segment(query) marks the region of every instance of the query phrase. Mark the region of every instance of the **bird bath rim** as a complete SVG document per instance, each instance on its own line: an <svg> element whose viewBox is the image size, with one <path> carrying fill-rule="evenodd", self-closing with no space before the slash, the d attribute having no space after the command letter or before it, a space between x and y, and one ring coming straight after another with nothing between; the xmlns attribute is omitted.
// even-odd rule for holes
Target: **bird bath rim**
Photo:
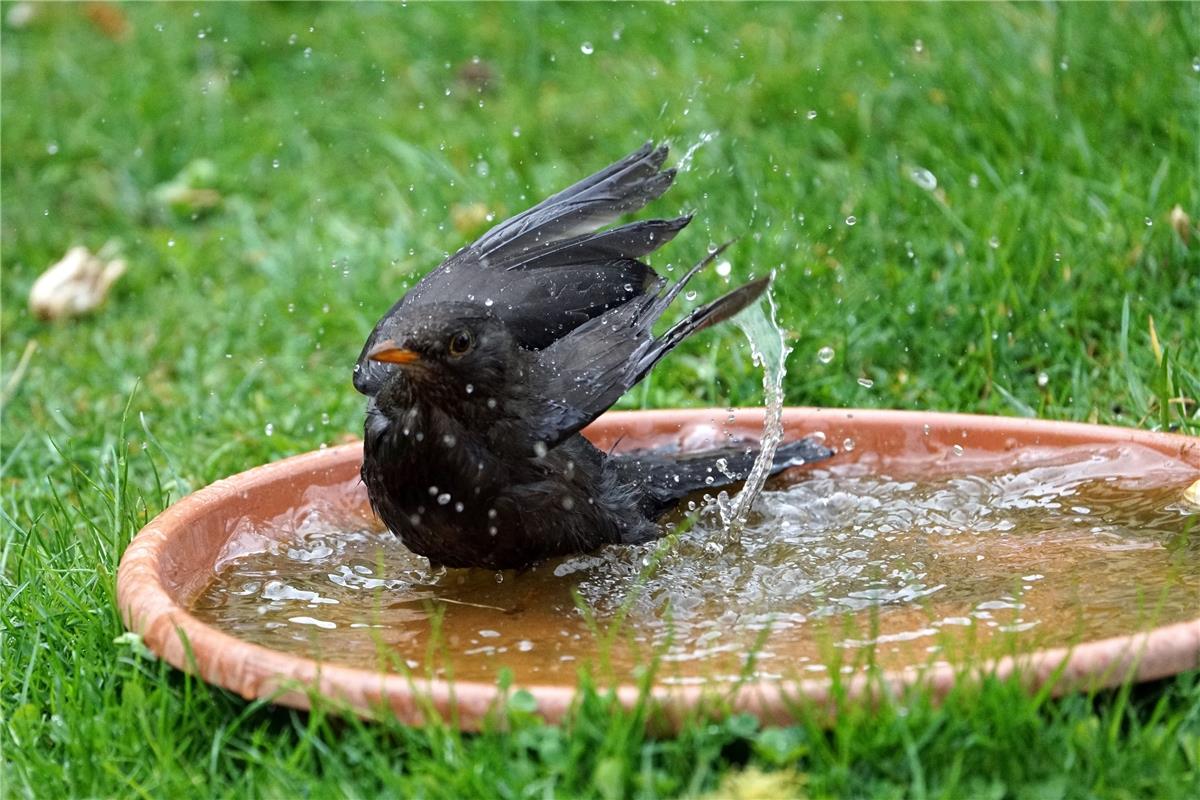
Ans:
<svg viewBox="0 0 1200 800"><path fill-rule="evenodd" d="M219 480L169 506L138 533L122 557L117 579L117 603L125 624L166 662L249 699L264 698L294 708L310 708L312 690L365 716L386 712L406 724L424 724L431 710L466 730L478 730L506 696L496 682L449 681L349 667L277 651L236 638L198 620L186 608L212 577L214 561L232 530L229 520L248 514L265 519L302 504L306 488L352 481L361 463L361 441L290 457ZM729 687L656 685L647 690L628 683L615 687L615 697L627 708L649 698L668 726L679 727L695 710L718 702L717 710L752 713L766 722L783 723L793 719L796 705L806 702L831 710L836 697L867 699L919 683L940 698L962 679L1015 676L1032 689L1049 683L1054 694L1164 677L1200 666L1200 615L1195 619L1131 634L999 658L966 667L942 664L851 676L836 686L830 678L748 682ZM834 460L873 457L914 459L935 469L957 463L946 458L955 444L966 443L974 452L1005 453L1020 447L1134 443L1200 467L1200 438L1106 426L1032 419L944 413L845 409L786 408L782 417L788 439L821 430L832 445L853 437L854 453L842 452ZM665 410L608 412L584 432L599 446L643 446L715 435L726 429L756 436L764 410L749 408L730 413L727 409ZM563 719L575 700L575 686L521 684L536 700L538 713L552 723Z"/></svg>

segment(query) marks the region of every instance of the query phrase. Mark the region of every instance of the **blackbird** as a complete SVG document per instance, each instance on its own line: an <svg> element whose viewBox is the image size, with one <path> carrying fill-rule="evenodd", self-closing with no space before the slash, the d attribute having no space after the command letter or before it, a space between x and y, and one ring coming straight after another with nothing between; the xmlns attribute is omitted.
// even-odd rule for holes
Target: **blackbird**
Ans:
<svg viewBox="0 0 1200 800"><path fill-rule="evenodd" d="M767 290L768 278L759 278L693 311L658 337L651 329L693 275L713 261L724 247L707 256L671 286L640 259L670 240L692 219L647 220L599 230L664 193L676 172L661 169L668 149L648 145L492 229L425 276L387 312L370 334L355 367L354 386L368 397L361 473L373 509L408 548L437 564L453 567L522 568L551 556L590 551L609 543L639 544L662 535L655 520L687 494L744 480L758 452L751 446L733 446L686 455L667 451L602 452L579 434L682 340L745 309ZM773 472L830 456L832 452L807 438L782 445L775 454Z"/></svg>

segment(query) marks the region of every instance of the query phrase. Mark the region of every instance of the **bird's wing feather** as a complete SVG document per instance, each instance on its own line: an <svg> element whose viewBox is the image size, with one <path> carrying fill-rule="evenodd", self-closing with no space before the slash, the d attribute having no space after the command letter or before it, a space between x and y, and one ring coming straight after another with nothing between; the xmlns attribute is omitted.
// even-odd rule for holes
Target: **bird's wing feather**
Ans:
<svg viewBox="0 0 1200 800"><path fill-rule="evenodd" d="M720 249L698 264L662 295L648 294L635 298L592 319L533 356L538 363L534 374L539 382L533 395L540 398L540 412L532 415L530 423L536 428L535 438L550 446L577 432L610 407L626 391L642 379L663 356L690 335L731 317L755 301L768 287L768 277L753 281L690 313L660 337L654 338L652 327L691 277L719 254Z"/></svg>
<svg viewBox="0 0 1200 800"><path fill-rule="evenodd" d="M504 268L526 260L551 244L567 238L594 231L614 221L622 215L639 209L666 191L674 180L675 170L660 171L669 149L665 146L653 147L649 142L633 153L592 175L553 195L527 210L495 226L468 248L486 265Z"/></svg>

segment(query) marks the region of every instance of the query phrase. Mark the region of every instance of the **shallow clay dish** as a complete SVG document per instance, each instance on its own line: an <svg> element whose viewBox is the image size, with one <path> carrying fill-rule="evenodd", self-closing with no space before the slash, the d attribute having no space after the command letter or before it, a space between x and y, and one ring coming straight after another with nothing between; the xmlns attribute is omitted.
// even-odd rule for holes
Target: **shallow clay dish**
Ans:
<svg viewBox="0 0 1200 800"><path fill-rule="evenodd" d="M421 724L432 710L466 729L476 729L504 697L494 683L432 680L324 663L248 643L202 623L186 610L212 579L216 559L239 521L264 521L304 504L306 491L347 483L358 473L362 445L348 444L268 464L220 481L179 501L154 519L134 539L122 559L118 576L118 604L127 626L165 661L248 698L268 698L285 705L307 709L312 691L367 715L386 710L407 723ZM1200 468L1200 439L1121 428L1036 420L937 413L792 408L783 413L787 439L821 431L832 444L852 439L855 447L834 457L840 462L872 459L879 467L916 462L938 471L970 469L970 461L1033 446L1135 443ZM1164 677L1200 666L1200 617L1137 634L1084 642L1072 648L1047 649L964 668L939 665L845 678L838 692L853 699L922 682L938 697L967 676L1015 674L1032 688L1052 682L1054 693ZM584 431L599 446L641 447L669 443L694 448L717 441L727 432L755 437L761 429L762 410L745 408L731 418L727 410L611 412ZM720 710L752 713L769 722L786 722L800 702L831 706L831 684L827 678L750 683L716 689ZM653 686L650 693L664 720L677 726L699 707L711 707L714 691L694 686ZM567 712L576 694L574 685L527 685L544 717L557 721ZM638 686L616 686L616 696L627 706L640 701Z"/></svg>

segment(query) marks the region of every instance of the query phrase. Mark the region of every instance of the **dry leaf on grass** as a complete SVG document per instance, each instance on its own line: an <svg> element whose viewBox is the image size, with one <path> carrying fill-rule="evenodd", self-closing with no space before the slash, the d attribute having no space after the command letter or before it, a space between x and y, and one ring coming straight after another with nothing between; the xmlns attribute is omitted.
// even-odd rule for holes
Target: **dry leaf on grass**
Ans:
<svg viewBox="0 0 1200 800"><path fill-rule="evenodd" d="M93 254L84 246L72 247L62 259L48 269L34 282L29 295L29 308L34 315L43 320L53 320L82 315L98 307L104 300L113 283L124 273L126 266L125 260L116 256L115 245L105 245L98 254Z"/></svg>

